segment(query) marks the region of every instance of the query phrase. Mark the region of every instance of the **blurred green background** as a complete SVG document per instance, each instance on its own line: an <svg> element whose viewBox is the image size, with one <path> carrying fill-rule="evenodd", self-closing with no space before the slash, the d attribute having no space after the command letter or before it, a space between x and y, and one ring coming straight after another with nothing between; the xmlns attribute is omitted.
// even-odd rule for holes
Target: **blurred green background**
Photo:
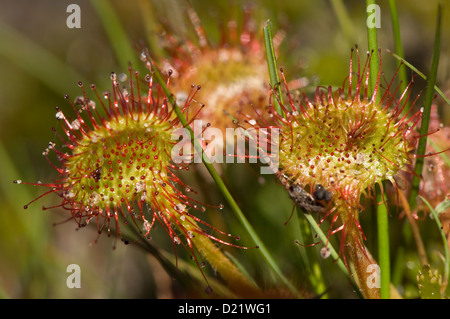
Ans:
<svg viewBox="0 0 450 319"><path fill-rule="evenodd" d="M114 239L102 234L98 243L92 244L97 237L95 229L86 228L76 232L76 223L69 222L56 226L52 224L67 219L67 213L56 210L41 211L41 207L57 203L57 197L52 195L39 200L24 211L23 205L44 192L44 188L13 184L13 180L51 182L56 173L41 154L55 136L50 127L57 125L55 106L69 108L63 94L75 97L81 94L76 82L95 83L100 91L110 89L109 72L126 72L91 1L1 0L0 6L0 298L169 298L188 295L145 250L136 245L125 246L119 242L113 251ZM365 1L343 1L347 15L339 20L333 1L253 1L255 23L262 24L270 18L274 30L285 30L286 36L278 54L278 65L284 68L288 77L307 77L311 83L340 86L348 72L350 48L358 43L362 53L367 49ZM247 165L225 167L226 180L242 209L285 273L293 282L309 291L308 282L303 279L300 247L294 243L298 235L298 228L295 220L284 226L292 210L292 204L282 188L274 183L273 176L266 176L262 184L256 169ZM132 44L149 43L154 39L152 32L161 32L160 22L167 23L179 37L191 37L185 27L189 22L184 15L187 2L174 0L149 2L135 1L110 1ZM430 66L435 26L437 1L397 1L405 59L427 75ZM218 42L222 25L230 19L241 17L243 1L198 1L190 1L213 44ZM450 84L450 9L447 5L444 10L438 86L449 96ZM257 281L269 288L276 285L256 250L240 250L226 249L237 258ZM330 260L324 260L325 277L331 298L356 298L345 277ZM414 245L409 245L406 255L406 267L396 280L400 291L407 297L418 297L414 279L418 265ZM240 244L247 246L254 245L231 212L226 206L222 211L208 209L204 219L217 223L241 238ZM388 1L379 1L381 12L381 27L378 31L378 43L380 48L394 51ZM433 222L425 220L421 222L427 250L437 260L435 251L443 248ZM67 266L74 263L80 265L82 277L81 289L70 289L66 287ZM376 251L375 220L369 211L362 219L369 249ZM81 7L81 29L70 29L66 26L67 6L75 2ZM395 209L391 217L392 256L403 243L399 223ZM172 245L165 234L156 228L150 242L159 249L173 255ZM192 180L193 187L210 189L204 200L216 205L222 201L213 184L198 185ZM388 82L395 68L396 60L383 52L383 69ZM449 124L449 107L437 98L442 122ZM414 90L424 89L424 81L417 81ZM139 50L135 51L132 59L138 60ZM179 259L184 256L180 248Z"/></svg>

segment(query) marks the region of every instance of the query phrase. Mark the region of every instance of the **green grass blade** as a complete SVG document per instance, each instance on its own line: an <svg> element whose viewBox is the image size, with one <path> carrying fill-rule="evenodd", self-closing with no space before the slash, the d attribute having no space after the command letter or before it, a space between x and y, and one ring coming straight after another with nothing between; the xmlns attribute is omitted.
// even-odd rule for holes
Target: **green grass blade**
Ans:
<svg viewBox="0 0 450 319"><path fill-rule="evenodd" d="M280 83L275 53L273 43L271 27L271 23L270 20L267 20L263 29L265 46L267 65L268 63L269 74L271 86L275 91L279 99L274 98L275 107L276 111L282 116L284 117L285 115L282 109L278 100L282 103L282 98L281 89L279 83Z"/></svg>
<svg viewBox="0 0 450 319"><path fill-rule="evenodd" d="M319 238L323 243L327 243L328 241L328 246L327 246L330 250L331 256L333 259L337 264L339 268L343 273L347 275L354 288L355 291L361 299L364 299L358 287L352 278L351 278L349 273L344 263L341 258L340 258L338 253L333 247L330 242L329 242L327 237L323 232L312 215L308 213L304 213L305 218L307 219L310 224L312 228L317 234Z"/></svg>
<svg viewBox="0 0 450 319"><path fill-rule="evenodd" d="M135 68L139 65L138 64L137 54L130 43L129 38L113 8L109 0L94 0L90 3L95 9L113 48L121 68L127 71L130 61Z"/></svg>
<svg viewBox="0 0 450 319"><path fill-rule="evenodd" d="M411 191L409 201L411 209L416 208L417 197L419 190L420 178L417 176L421 176L424 164L424 155L426 151L427 141L427 136L429 127L431 108L438 68L440 52L440 44L441 30L442 4L439 4L438 8L436 29L434 43L432 62L425 98L423 109L423 113L420 130L420 135L422 136L419 140L416 154L417 156L415 165Z"/></svg>
<svg viewBox="0 0 450 319"><path fill-rule="evenodd" d="M160 45L158 35L161 31L158 26L158 20L157 13L152 2L147 0L138 0L139 9L141 13L142 19L144 22L144 27L146 35L147 43L149 50L153 55L159 57L164 55L164 49Z"/></svg>
<svg viewBox="0 0 450 319"><path fill-rule="evenodd" d="M251 276L247 270L244 266L235 256L230 253L226 251L224 253L236 266L249 281L257 287L258 287L258 285Z"/></svg>
<svg viewBox="0 0 450 319"><path fill-rule="evenodd" d="M248 221L215 169L208 159L201 146L196 139L185 118L157 69L153 68L155 78L162 88L173 108L175 113L184 127L189 130L192 138L195 150L201 154L203 162L205 166L232 210L236 215L239 220L259 248L259 250L271 268L278 277L290 290L295 296L300 297L298 291L287 279L282 273L278 265ZM136 65L136 55L133 51L126 34L110 3L105 0L96 0L91 2L98 14L106 31L118 58L120 65L124 68L128 68L129 61Z"/></svg>
<svg viewBox="0 0 450 319"><path fill-rule="evenodd" d="M386 51L391 54L393 57L397 59L403 63L407 66L417 74L425 80L428 81L428 80L427 76L420 71L407 61L398 55L388 50ZM447 104L448 105L450 105L450 99L445 96L445 95L439 87L436 86L438 85L434 85L434 88L437 93L442 97Z"/></svg>
<svg viewBox="0 0 450 319"><path fill-rule="evenodd" d="M190 127L181 110L177 104L173 96L170 92L157 68L153 67L153 71L154 77L161 87L178 118L183 126L189 131L195 151L202 155L202 161L231 209L257 246L260 252L268 264L269 266L286 287L297 297L301 297L298 291L289 280L285 277L280 268L264 244L247 219L234 199L223 181L217 172L200 144L195 137L194 133Z"/></svg>
<svg viewBox="0 0 450 319"><path fill-rule="evenodd" d="M377 206L377 220L378 242L378 246L380 273L380 297L383 299L390 299L390 286L391 276L390 263L391 265L390 256L390 250L389 227L389 218L387 209L385 204ZM382 191L378 187L377 196L377 203L384 202L384 200Z"/></svg>
<svg viewBox="0 0 450 319"><path fill-rule="evenodd" d="M1 21L0 22L0 54L36 78L42 82L58 95L62 95L67 93L67 88L71 87L79 81L85 82L84 78L55 55L16 30Z"/></svg>
<svg viewBox="0 0 450 319"><path fill-rule="evenodd" d="M273 43L271 24L270 20L267 20L263 29L267 64L268 66L270 81L272 87L278 98L274 99L276 111L285 118L285 114L280 105L282 103L282 95L278 73L277 63ZM325 285L322 273L319 265L316 259L309 254L302 250L303 252L302 257L306 259L304 261L310 275L311 282L318 293L324 292ZM303 223L303 219L299 215L299 226L303 236L305 228L308 225ZM316 225L320 232L321 231L317 224ZM316 222L313 218L311 222Z"/></svg>
<svg viewBox="0 0 450 319"><path fill-rule="evenodd" d="M319 256L316 252L316 250L309 247L305 247L299 244L299 250L305 265L304 266L316 294L322 294L322 298L327 298L327 293L323 293L326 291L326 284L323 275L319 260ZM296 209L298 224L300 232L301 239L300 244L306 244L305 239L310 241L314 240L314 235L308 220L303 217L304 212L297 206Z"/></svg>
<svg viewBox="0 0 450 319"><path fill-rule="evenodd" d="M398 55L403 58L404 56L404 52L401 38L399 21L397 9L396 0L389 0L389 5L391 17L392 30L394 41L395 50ZM400 60L398 63L399 68L398 75L401 82L400 87L400 92L404 92L408 84L407 74L406 73L406 68L402 65ZM409 109L406 105L405 110Z"/></svg>
<svg viewBox="0 0 450 319"><path fill-rule="evenodd" d="M384 299L390 299L390 266L389 243L388 212L385 205L377 205L377 221L378 243L380 274L380 297ZM377 39L377 32L376 28L367 26L368 48L372 54L370 66L369 83L369 96L374 92L380 67L379 60L379 55ZM376 0L366 0L366 6L368 7L376 4ZM380 188L377 194L377 201L382 200L382 194ZM381 100L381 95L377 94L376 101L377 103ZM367 12L368 16L373 13Z"/></svg>
<svg viewBox="0 0 450 319"><path fill-rule="evenodd" d="M349 16L345 6L342 0L330 0L331 3L341 28L345 38L347 40L348 44L352 43L354 36L354 31L352 30L355 30L351 19Z"/></svg>
<svg viewBox="0 0 450 319"><path fill-rule="evenodd" d="M369 52L372 54L371 61L369 66L370 70L369 77L369 97L374 92L377 80L379 70L380 66L379 59L378 43L377 36L377 30L375 27L371 27L367 26L368 48ZM366 3L367 7L377 4L375 0L367 0ZM376 99L377 104L381 100L381 95L377 94ZM368 16L373 13L367 12Z"/></svg>
<svg viewBox="0 0 450 319"><path fill-rule="evenodd" d="M279 81L277 65L275 53L273 47L273 40L272 38L271 23L268 19L263 29L264 35L267 62L269 70L270 81L272 86L279 98L279 100L282 104L282 99L281 90L279 85ZM324 286L324 281L322 272L316 260L309 258L309 260L305 260L305 264L309 266L311 275L313 276L312 283L317 285L314 287L321 290ZM326 236L322 231L313 217L309 214L304 214L310 226L319 236L323 242L328 242ZM329 242L327 246L331 248L333 258L337 262L340 269L348 276L347 268ZM276 99L275 106L278 113L284 117L285 115ZM356 288L355 290L361 298L363 298L355 283L352 280L352 282ZM302 220L299 212L299 223Z"/></svg>

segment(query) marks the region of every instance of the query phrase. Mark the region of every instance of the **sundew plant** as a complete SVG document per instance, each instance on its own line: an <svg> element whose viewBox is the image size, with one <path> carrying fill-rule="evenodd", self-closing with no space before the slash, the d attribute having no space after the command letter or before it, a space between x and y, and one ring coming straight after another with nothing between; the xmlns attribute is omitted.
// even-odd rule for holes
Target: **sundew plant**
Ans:
<svg viewBox="0 0 450 319"><path fill-rule="evenodd" d="M450 13L445 3L406 1L264 1L143 1L125 2L100 0L52 5L42 2L2 2L0 18L1 115L0 120L1 198L4 205L0 215L0 298L173 298L392 299L444 299L449 297L450 253L450 204L449 51L448 36Z"/></svg>

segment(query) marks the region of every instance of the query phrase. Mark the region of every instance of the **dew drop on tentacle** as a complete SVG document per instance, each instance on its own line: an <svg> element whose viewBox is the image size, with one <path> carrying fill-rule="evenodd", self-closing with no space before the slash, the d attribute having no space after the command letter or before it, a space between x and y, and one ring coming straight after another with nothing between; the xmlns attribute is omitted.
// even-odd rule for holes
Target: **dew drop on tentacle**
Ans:
<svg viewBox="0 0 450 319"><path fill-rule="evenodd" d="M327 246L320 248L320 254L323 259L327 259L331 254L331 249Z"/></svg>
<svg viewBox="0 0 450 319"><path fill-rule="evenodd" d="M187 250L190 255L201 252L198 242L204 242L199 236L205 236L206 240L238 247L214 237L211 233L216 232L227 235L195 216L196 212L188 212L189 208L196 208L204 213L206 206L182 193L183 187L186 193L195 192L190 186L186 186L174 177L169 154L173 143L169 136L173 129L182 127L180 123L172 120L165 110L169 108L169 103L157 83L153 84L152 73L144 76L149 88L139 93L139 84L144 79L138 77L137 70L135 80L131 69L129 74L111 72L109 77L113 84L112 92L97 90L94 84L90 85L92 94L98 104L99 110L86 93L82 82L77 83L84 95L78 96L73 103L68 95L64 96L77 112L75 119L69 111L65 114L57 107L55 116L60 122L63 134L58 134L56 127L54 130L64 141L56 147L50 144L46 151L54 148L60 164L53 167L58 171L57 183L39 186L53 187L51 193L56 193L62 200L60 204L45 209L58 207L66 210L80 228L87 226L89 220L97 226L98 237L103 233L122 241L126 245L130 242L122 237L119 225L137 226L142 235L151 240L150 231L155 221L159 222L175 244ZM201 104L189 94L182 112L188 114L191 102ZM179 71L168 70L167 74L174 79L178 79ZM141 57L147 63L150 59L148 53L143 51ZM189 120L194 120L197 110L191 111ZM209 227L209 232L203 232L203 226ZM193 90L199 91L201 86L194 86ZM189 170L189 164L179 169ZM205 261L198 264L200 268L205 266ZM225 207L221 203L217 208L221 210ZM67 154L61 150L68 146ZM144 216L149 217L150 222L146 222ZM14 183L21 184L21 180L15 180ZM152 180L158 174L157 182ZM217 209L215 205L205 205ZM207 128L212 126L208 120ZM133 207L139 208L134 213ZM23 207L28 208L31 202Z"/></svg>
<svg viewBox="0 0 450 319"><path fill-rule="evenodd" d="M118 77L118 78L120 82L124 82L127 81L128 77L126 73L120 73Z"/></svg>
<svg viewBox="0 0 450 319"><path fill-rule="evenodd" d="M59 110L59 108L57 108L57 112L56 112L55 116L57 120L61 120L64 119L64 115L62 111Z"/></svg>

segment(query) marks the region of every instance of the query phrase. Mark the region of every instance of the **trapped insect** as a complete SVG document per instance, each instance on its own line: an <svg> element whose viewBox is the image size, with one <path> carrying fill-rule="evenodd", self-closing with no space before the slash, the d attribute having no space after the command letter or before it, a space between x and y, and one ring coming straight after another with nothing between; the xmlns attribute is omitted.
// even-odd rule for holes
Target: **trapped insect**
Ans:
<svg viewBox="0 0 450 319"><path fill-rule="evenodd" d="M286 189L290 197L294 202L298 206L304 210L308 212L312 212L323 213L326 209L317 201L324 201L329 202L332 197L331 193L328 191L320 184L316 185L313 195L306 191L300 184L296 183L289 184L289 178L285 175L281 173L279 179L282 184Z"/></svg>
<svg viewBox="0 0 450 319"><path fill-rule="evenodd" d="M323 200L327 202L331 201L333 195L320 184L317 184L315 188L314 194L313 194L315 199L318 200Z"/></svg>

